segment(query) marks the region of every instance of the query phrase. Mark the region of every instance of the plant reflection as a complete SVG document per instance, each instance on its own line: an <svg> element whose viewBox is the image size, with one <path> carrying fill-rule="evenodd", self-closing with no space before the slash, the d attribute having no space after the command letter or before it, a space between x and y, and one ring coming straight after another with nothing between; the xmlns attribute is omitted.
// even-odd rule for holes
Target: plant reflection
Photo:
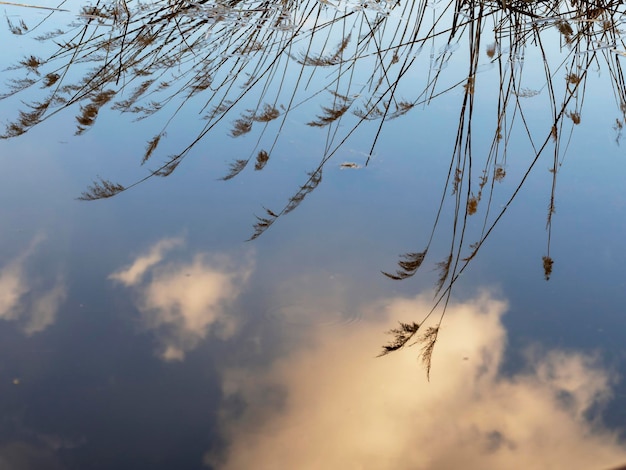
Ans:
<svg viewBox="0 0 626 470"><path fill-rule="evenodd" d="M89 200L112 197L155 176L168 177L202 140L221 129L226 118L234 120L228 132L233 139L256 132L257 138L248 157L235 160L223 180L234 178L254 162L254 170L261 171L269 162L292 112L313 102L318 107L307 125L327 130L319 162L280 209L265 209L255 224L251 239L256 239L281 217L294 210L321 183L324 167L362 126L373 122L367 166L386 122L425 106L453 90L462 93L449 168L428 242L420 251L402 254L396 271L384 274L395 281L413 276L428 255L435 234L448 213L444 209L449 200L453 207L448 254L436 264L438 271L436 304L421 324L443 303L443 313L427 331L424 351L431 352L453 285L486 241L542 157L548 159L553 182L548 196L546 253L542 256L545 279L549 279L553 268L550 247L557 178L574 127L584 118L583 105L590 68L605 67L615 94L618 116L614 122L615 140L620 141L626 113L626 89L620 61L626 50L619 28L624 7L620 2L592 0L534 2L458 0L446 3L367 1L181 1L138 3L120 0L83 5L77 19L64 30L54 30L36 37L43 42L55 41L59 48L45 59L30 55L15 64L2 99L10 99L26 92L40 95L23 106L15 119L7 124L2 138L15 138L63 110L76 110L76 134L83 134L93 126L105 106L140 120L166 113L167 122L148 139L140 164L152 162L169 130L188 107L200 112L204 122L195 135L174 154L167 156L142 178L125 185L105 179L95 181L79 198ZM481 52L498 75L499 87L491 143L487 152L477 152L471 123L478 104L475 92L480 83ZM492 206L497 184L508 177L506 169L508 149L522 134L533 157L500 209ZM543 65L544 81L540 91L527 87L522 71L525 58L530 55ZM533 97L545 99L546 126L531 121L524 100ZM383 354L400 348L416 336L419 327L402 328ZM17 36L32 33L25 21L9 22L10 31ZM477 235L468 233L468 218L480 215L483 219ZM444 72L454 57L455 67L450 76ZM459 75L459 63L467 69ZM418 80L411 73L420 69Z"/></svg>

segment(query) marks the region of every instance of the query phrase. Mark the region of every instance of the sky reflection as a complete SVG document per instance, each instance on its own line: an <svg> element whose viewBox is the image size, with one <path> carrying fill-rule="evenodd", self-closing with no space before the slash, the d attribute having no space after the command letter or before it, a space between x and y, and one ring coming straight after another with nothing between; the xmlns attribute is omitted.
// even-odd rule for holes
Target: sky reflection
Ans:
<svg viewBox="0 0 626 470"><path fill-rule="evenodd" d="M2 128L16 122L35 126L25 134L2 142L3 160L0 271L0 470L53 469L314 469L406 469L609 468L626 463L624 315L624 159L615 122L623 121L623 81L615 54L591 60L563 44L571 38L549 25L536 36L551 54L548 62L521 23L517 32L507 26L513 17L496 3L483 19L467 3L458 15L477 36L449 33L455 2L439 5L437 26L418 42L407 27L422 25L416 9L409 16L349 2L339 11L316 1L292 3L306 33L272 60L258 41L249 62L236 48L247 31L255 37L261 31L234 10L235 21L219 32L197 15L205 9L229 10L211 1L180 12L198 41L179 35L181 27L158 2L145 6L156 9L162 42L125 41L123 15L95 28L94 18L64 14L58 25L77 19L66 39L83 27L100 42L73 64L63 93L84 97L76 101L51 100L55 116L40 126L19 113L51 91L38 83L74 56L69 45L47 66L16 69L2 78L41 73L29 89L5 99ZM463 259L505 206L507 214L458 282L435 349L429 383L418 359L421 344L376 359L397 322L423 321L433 304L433 287L450 247ZM74 200L91 182L120 181L127 187L184 156L186 162L164 180L142 184L111 199L87 203ZM149 119L137 121L130 100L156 59L167 55L148 86L143 105L165 98L167 125ZM395 272L398 254L424 249L434 225L440 224L423 266L406 282L391 281L380 272ZM7 39L7 67L25 55L54 53L61 40L34 43L31 33ZM75 140L76 113L84 122L108 85L120 94L100 111L97 125ZM264 235L246 245L258 216L273 220L283 206L289 214ZM186 74L213 61L220 95ZM324 181L311 193L298 190L322 160ZM169 131L148 163L139 165L146 140ZM120 61L136 53L147 59L120 75ZM271 52L281 51L289 37L267 32ZM543 254L555 257L554 276L544 282ZM188 153L179 153L207 127L214 130ZM575 22L580 39L601 24ZM395 23L379 22L380 30L371 29L377 13L389 13ZM525 177L542 141L547 149L533 171ZM257 92L247 88L253 71L264 77ZM152 29L149 16L139 16L134 31ZM556 206L555 230L546 234L546 218ZM485 194L475 216L468 212L484 185ZM389 111L394 117L374 139L381 119ZM290 20L262 31L290 31ZM332 62L344 55L334 68L311 66L311 62ZM352 30L351 41L337 50L340 36ZM95 51L112 51L102 68ZM189 96L203 90L208 94L183 106ZM163 91L161 79L171 80L176 91ZM529 47L515 47L515 34L521 34ZM590 80L573 93L583 73ZM223 106L228 98L236 98L238 107ZM236 128L251 133L233 139ZM22 14L8 13L15 25ZM465 228L450 237L461 220ZM523 8L549 7L525 2Z"/></svg>
<svg viewBox="0 0 626 470"><path fill-rule="evenodd" d="M372 308L362 324L333 329L324 328L310 331L315 341L275 360L266 370L234 368L225 369L223 387L226 398L237 398L247 404L236 413L223 413L221 427L231 446L223 457L207 454L206 461L222 469L330 468L379 469L460 468L491 469L514 468L608 468L626 460L626 447L594 418L611 394L610 374L595 357L575 352L539 348L528 352L526 367L511 376L500 373L508 336L501 321L508 305L487 292L476 298L450 307L434 356L430 384L417 366L415 348L384 358L372 357L380 345L381 331L409 318L419 317L432 306L430 296L391 299ZM282 392L277 402L276 391Z"/></svg>

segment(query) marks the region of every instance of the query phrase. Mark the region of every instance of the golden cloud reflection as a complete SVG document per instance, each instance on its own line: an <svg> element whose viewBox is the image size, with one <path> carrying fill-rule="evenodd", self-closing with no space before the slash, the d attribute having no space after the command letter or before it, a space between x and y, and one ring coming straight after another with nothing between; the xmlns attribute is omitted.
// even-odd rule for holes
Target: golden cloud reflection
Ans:
<svg viewBox="0 0 626 470"><path fill-rule="evenodd" d="M335 329L319 329L313 333L315 346L307 345L275 362L265 371L227 369L223 386L226 397L247 404L236 412L223 414L223 432L230 444L227 454L220 457L206 455L206 463L221 469L395 469L483 469L610 468L626 462L626 446L609 430L585 418L585 413L593 407L605 403L610 394L611 378L591 356L561 351L529 354L526 370L507 377L501 371L507 336L501 320L507 305L485 293L470 302L455 304L449 308L433 357L431 380L427 383L424 371L416 362L416 351L410 349L382 358L374 358L381 344L381 331L420 315L431 306L430 298L396 299L386 305L386 315L381 315L381 308L372 308L367 321Z"/></svg>
<svg viewBox="0 0 626 470"><path fill-rule="evenodd" d="M210 256L205 253L196 254L190 262L165 261L166 256L172 249L184 245L184 240L177 238L168 238L158 242L149 249L146 254L138 257L129 265L110 275L109 278L133 289L136 293L136 304L142 316L142 323L146 328L155 332L161 345L157 355L167 361L183 360L187 352L197 347L211 330L223 339L229 337L236 331L237 325L236 320L232 315L228 315L227 308L239 295L251 272L251 267L235 268L230 260L223 256Z"/></svg>
<svg viewBox="0 0 626 470"><path fill-rule="evenodd" d="M34 276L27 272L27 264L31 261L44 237L40 236L33 239L27 248L22 251L19 255L0 268L0 319L17 322L24 333L30 335L43 331L54 322L61 304L67 296L65 284L61 275L57 276L52 287L48 288L41 288L45 281Z"/></svg>

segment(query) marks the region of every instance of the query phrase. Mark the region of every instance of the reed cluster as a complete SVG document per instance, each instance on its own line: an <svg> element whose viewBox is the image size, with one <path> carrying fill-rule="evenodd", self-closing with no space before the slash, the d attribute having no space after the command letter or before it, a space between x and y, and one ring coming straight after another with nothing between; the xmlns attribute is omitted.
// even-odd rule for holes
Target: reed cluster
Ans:
<svg viewBox="0 0 626 470"><path fill-rule="evenodd" d="M113 197L149 179L169 176L197 145L218 129L218 124L231 120L230 137L257 135L248 155L234 161L223 180L232 179L252 165L257 172L269 165L289 115L307 103L319 103L307 126L325 132L325 143L317 166L309 169L284 205L258 216L251 238L258 238L281 217L296 209L320 184L325 166L362 126L374 126L368 151L371 158L383 128L392 120L416 112L425 112L437 98L454 90L461 92L448 173L442 188L437 214L424 246L401 255L396 271L384 274L395 281L411 277L426 260L434 237L447 214L443 206L453 204L448 254L438 263L437 294L432 312L418 323L405 323L391 332L394 340L382 350L382 355L399 349L416 339L425 345L422 352L428 370L433 349L452 287L493 231L540 160L547 160L552 174L551 192L547 195L547 248L542 260L546 280L552 273L554 262L549 254L557 178L573 128L584 120L583 104L590 69L601 67L616 96L615 136L619 142L626 119L626 88L620 62L626 51L620 31L625 6L617 0L220 0L177 0L146 2L115 0L84 5L67 28L40 33L45 24L34 29L24 20L7 22L14 35L36 35L38 40L59 45L48 57L27 56L4 71L9 75L0 99L29 94L22 108L6 126L1 138L16 138L60 112L74 112L77 135L95 126L104 108L142 120L166 116L137 159L142 166L161 158L141 179L124 184L105 179L95 181L79 198L89 200ZM480 85L480 59L486 58L500 79L489 151L476 154L471 121L477 107L476 90ZM526 171L514 182L506 203L500 208L490 207L498 184L508 178L506 167L511 136L521 128L534 152ZM160 155L159 147L184 109L193 109L202 116L200 130L173 155ZM545 99L550 126L537 129L525 111L525 100L539 95ZM523 61L530 55L542 62L545 80L540 89L525 86ZM468 218L482 216L482 229L474 239L468 240ZM439 305L441 314L420 338L417 331ZM450 62L465 64L465 72L445 75ZM417 83L406 83L416 69L423 79Z"/></svg>

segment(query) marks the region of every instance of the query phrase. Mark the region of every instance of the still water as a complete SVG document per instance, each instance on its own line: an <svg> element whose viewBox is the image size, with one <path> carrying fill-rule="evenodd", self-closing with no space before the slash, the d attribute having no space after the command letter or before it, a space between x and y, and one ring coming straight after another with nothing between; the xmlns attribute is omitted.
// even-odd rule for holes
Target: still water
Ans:
<svg viewBox="0 0 626 470"><path fill-rule="evenodd" d="M40 4L48 10L1 3L8 22L0 31L2 62L0 213L0 469L453 469L555 468L610 469L626 464L626 251L626 163L621 134L626 106L622 74L621 5L544 4L320 2L131 2Z"/></svg>

